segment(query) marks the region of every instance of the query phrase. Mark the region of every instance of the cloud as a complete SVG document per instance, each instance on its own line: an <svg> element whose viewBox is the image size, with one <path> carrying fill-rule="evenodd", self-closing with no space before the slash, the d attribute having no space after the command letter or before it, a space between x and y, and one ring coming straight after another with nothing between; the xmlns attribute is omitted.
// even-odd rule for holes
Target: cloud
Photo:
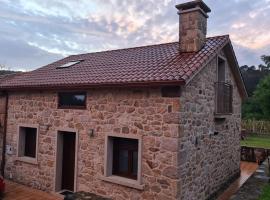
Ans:
<svg viewBox="0 0 270 200"><path fill-rule="evenodd" d="M38 67L60 57L75 54L119 48L123 48L151 44L169 42L178 40L178 17L175 5L185 1L179 0L139 0L135 1L125 0L82 0L78 1L70 0L0 0L1 5L0 10L0 39L8 47L7 40L13 45L12 51L3 48L5 59L14 66L30 66L30 69ZM210 14L208 31L210 36L224 34L230 34L232 39L241 64L256 64L260 62L258 53L267 53L270 49L270 25L267 20L270 16L269 12L270 0L253 1L247 0L232 0L224 5L223 0L218 0L214 1L206 0L206 2L212 9L212 13ZM25 54L25 59L19 58L16 63L10 59L21 52L15 49L16 43L22 49L29 52L38 51L37 55L41 55L45 58L35 62L31 60L31 54Z"/></svg>
<svg viewBox="0 0 270 200"><path fill-rule="evenodd" d="M35 69L36 67L40 67L47 63L47 64L55 61L62 58L62 56L58 54L53 54L46 51L44 51L39 48L31 46L18 40L10 40L1 38L0 41L0 46L6 48L0 48L0 63L5 65L6 66L10 69L27 71Z"/></svg>
<svg viewBox="0 0 270 200"><path fill-rule="evenodd" d="M241 22L243 23L239 22L241 23L234 23L232 26L233 29L240 29L246 27L246 23Z"/></svg>
<svg viewBox="0 0 270 200"><path fill-rule="evenodd" d="M255 50L247 48L237 45L235 42L233 45L234 47L235 52L236 50L236 55L239 63L241 64L239 65L244 65L246 64L251 66L252 65L256 66L262 63L261 59L260 59L262 55L269 55L269 47L261 48L254 51Z"/></svg>
<svg viewBox="0 0 270 200"><path fill-rule="evenodd" d="M209 3L212 8L212 13L209 20L210 24L209 29L211 35L218 35L224 33L229 33L235 47L235 49L240 65L248 64L249 65L257 65L261 63L260 56L264 54L269 54L270 50L270 24L268 19L270 18L270 1L268 0L253 1L247 0L231 0L230 3L224 4L222 0L212 1L208 0L207 3Z"/></svg>

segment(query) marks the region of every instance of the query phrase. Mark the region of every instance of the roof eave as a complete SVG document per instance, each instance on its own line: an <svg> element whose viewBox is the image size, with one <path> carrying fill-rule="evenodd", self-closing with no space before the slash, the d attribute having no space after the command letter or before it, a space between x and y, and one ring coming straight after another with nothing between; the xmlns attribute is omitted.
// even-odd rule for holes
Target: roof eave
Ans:
<svg viewBox="0 0 270 200"><path fill-rule="evenodd" d="M204 68L206 66L216 57L218 52L223 48L229 52L229 56L232 58L231 61L231 63L236 67L233 67L233 73L235 77L237 84L237 86L239 89L242 100L244 100L248 98L248 95L246 89L241 72L239 66L231 41L229 37L229 35L225 35L228 37L226 42L217 49L215 54L214 54L204 63L203 63L201 68L189 78L186 82L186 84L188 84L193 80L195 76L201 72Z"/></svg>
<svg viewBox="0 0 270 200"><path fill-rule="evenodd" d="M189 84L194 78L195 77L211 62L217 55L218 51L219 53L221 49L222 49L230 42L229 35L223 35L227 37L226 40L223 45L220 45L220 47L203 63L202 64L199 70L198 70L193 74L186 80L186 84Z"/></svg>
<svg viewBox="0 0 270 200"><path fill-rule="evenodd" d="M235 77L237 86L239 89L239 90L242 100L244 100L248 98L248 94L243 80L242 73L241 73L239 65L236 57L235 52L233 48L233 46L230 40L229 41L228 43L224 48L228 55L231 59L229 59L229 62L232 62L230 63L236 67L232 67L233 73Z"/></svg>
<svg viewBox="0 0 270 200"><path fill-rule="evenodd" d="M160 81L140 82L135 82L125 83L121 82L115 83L105 83L99 84L101 83L93 84L69 84L49 85L40 85L26 86L28 85L22 86L9 86L5 87L5 86L0 87L0 91L22 91L29 90L33 91L48 90L79 90L97 88L117 88L138 87L148 87L167 86L184 85L186 84L184 80L172 80L170 81Z"/></svg>

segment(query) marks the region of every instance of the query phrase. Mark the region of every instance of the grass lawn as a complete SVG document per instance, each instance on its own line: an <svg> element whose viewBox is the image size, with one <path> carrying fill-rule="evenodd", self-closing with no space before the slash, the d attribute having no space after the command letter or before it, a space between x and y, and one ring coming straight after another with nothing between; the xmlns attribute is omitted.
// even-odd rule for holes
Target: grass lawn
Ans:
<svg viewBox="0 0 270 200"><path fill-rule="evenodd" d="M241 146L255 147L262 148L266 148L270 149L270 136L261 136L253 135L249 135L245 140L241 140Z"/></svg>
<svg viewBox="0 0 270 200"><path fill-rule="evenodd" d="M269 200L270 198L270 185L268 185L264 187L263 190L263 191L261 195L258 200Z"/></svg>

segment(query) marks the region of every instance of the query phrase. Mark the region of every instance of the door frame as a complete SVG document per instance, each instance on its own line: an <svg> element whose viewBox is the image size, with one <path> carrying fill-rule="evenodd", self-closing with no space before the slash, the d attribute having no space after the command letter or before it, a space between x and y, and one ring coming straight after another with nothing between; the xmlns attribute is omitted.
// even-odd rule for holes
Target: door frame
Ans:
<svg viewBox="0 0 270 200"><path fill-rule="evenodd" d="M74 192L77 192L77 178L78 158L78 154L79 134L78 130L69 128L63 128L56 130L56 134L55 151L55 156L54 173L54 178L53 189L55 193L62 191L58 189L60 187L57 184L58 179L61 178L62 180L62 173L60 177L59 176L57 172L59 159L57 159L59 156L59 150L58 145L59 141L59 136L61 133L62 132L71 132L75 134L75 158L74 175ZM63 144L62 145L63 147Z"/></svg>

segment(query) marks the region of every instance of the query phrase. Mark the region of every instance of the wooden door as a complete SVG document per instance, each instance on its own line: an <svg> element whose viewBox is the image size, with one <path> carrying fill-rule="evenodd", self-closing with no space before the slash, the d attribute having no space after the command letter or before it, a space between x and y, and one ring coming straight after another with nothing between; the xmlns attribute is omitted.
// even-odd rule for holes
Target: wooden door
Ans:
<svg viewBox="0 0 270 200"><path fill-rule="evenodd" d="M62 190L67 190L74 191L74 181L75 163L75 142L76 140L75 133L67 132L63 132L63 148L62 167Z"/></svg>

